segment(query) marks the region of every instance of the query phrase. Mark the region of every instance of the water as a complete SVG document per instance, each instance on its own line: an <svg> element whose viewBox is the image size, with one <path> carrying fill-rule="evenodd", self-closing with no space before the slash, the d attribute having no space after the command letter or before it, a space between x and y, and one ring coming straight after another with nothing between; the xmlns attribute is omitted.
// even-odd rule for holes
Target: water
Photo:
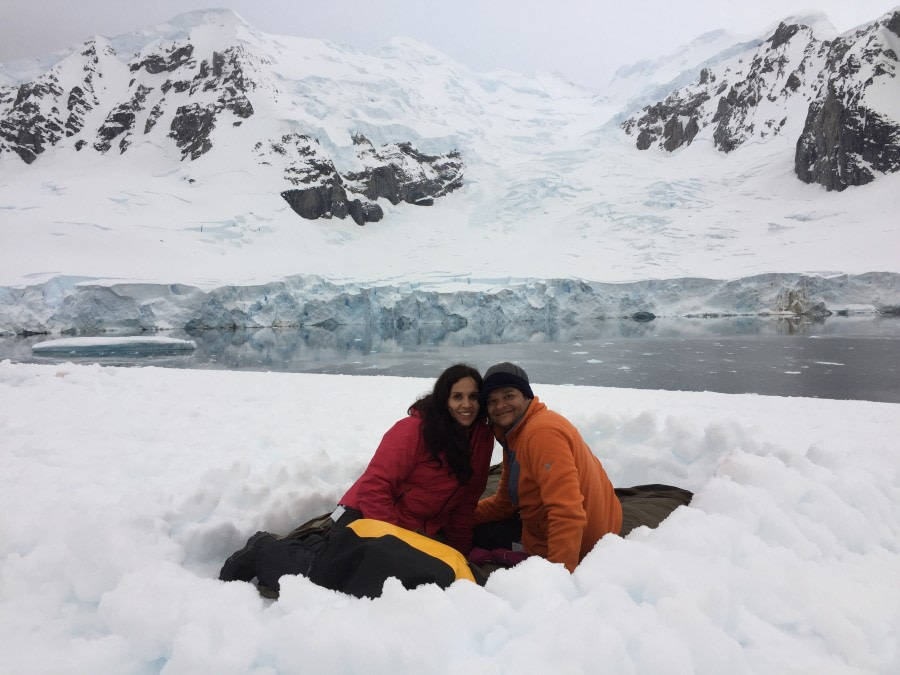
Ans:
<svg viewBox="0 0 900 675"><path fill-rule="evenodd" d="M754 317L719 319L659 319L644 324L631 321L599 321L587 326L555 327L539 331L515 327L489 333L470 328L452 332L437 326L383 333L361 326L342 326L331 329L274 329L197 332L169 331L164 335L195 339L199 348L188 355L73 358L34 357L30 346L48 337L0 338L0 358L21 362L54 363L67 361L125 366L156 366L160 367L433 377L451 363L465 361L483 370L493 363L508 360L522 364L534 382L652 389L706 391L900 402L900 318L835 317L819 322Z"/></svg>

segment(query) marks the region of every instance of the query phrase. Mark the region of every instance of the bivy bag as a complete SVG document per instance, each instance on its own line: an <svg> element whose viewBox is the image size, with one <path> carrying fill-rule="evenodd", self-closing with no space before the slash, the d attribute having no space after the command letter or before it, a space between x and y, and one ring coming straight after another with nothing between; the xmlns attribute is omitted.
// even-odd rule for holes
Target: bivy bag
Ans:
<svg viewBox="0 0 900 675"><path fill-rule="evenodd" d="M284 575L307 575L312 563L329 538L332 529L337 529L362 516L360 511L347 507L340 507L341 515L334 520L338 512L322 514L297 527L288 534L261 545L257 551L255 559L255 570L260 594L268 598L277 599L280 589L279 578Z"/></svg>
<svg viewBox="0 0 900 675"><path fill-rule="evenodd" d="M623 488L613 488L622 507L623 520L619 535L625 537L638 527L657 528L677 507L689 505L693 496L692 492L683 488L662 484L650 484ZM488 573L499 567L511 567L521 561L521 556L509 549L521 541L522 524L517 514L507 520L477 524L474 531L474 548L469 560L480 566L482 571ZM490 467L487 484L482 499L497 493L503 464L499 463Z"/></svg>
<svg viewBox="0 0 900 675"><path fill-rule="evenodd" d="M623 513L623 521L620 530L620 536L625 537L637 527L645 526L652 529L658 527L677 507L689 505L694 494L686 489L668 485L652 484L621 488L615 488L615 492L620 501Z"/></svg>
<svg viewBox="0 0 900 675"><path fill-rule="evenodd" d="M454 548L428 537L386 522L363 518L350 523L345 527L332 528L325 544L318 552L309 570L308 578L316 584L358 597L376 598L381 595L384 582L391 577L396 577L408 590L430 582L444 589L458 579L484 584L484 576L470 566L464 556Z"/></svg>

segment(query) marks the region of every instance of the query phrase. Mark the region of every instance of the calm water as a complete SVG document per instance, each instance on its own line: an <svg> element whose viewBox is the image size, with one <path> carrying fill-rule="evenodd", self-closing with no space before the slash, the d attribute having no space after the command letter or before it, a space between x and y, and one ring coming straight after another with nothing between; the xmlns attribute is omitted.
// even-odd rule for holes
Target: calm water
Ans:
<svg viewBox="0 0 900 675"><path fill-rule="evenodd" d="M631 321L601 321L593 324L536 331L516 328L485 332L467 328L453 333L436 326L387 334L356 325L333 329L274 329L188 333L172 330L164 335L194 339L199 346L194 353L176 356L94 358L90 359L33 357L30 346L48 337L0 338L0 358L21 362L98 362L111 365L402 376L433 377L449 364L463 360L483 370L493 363L507 359L522 364L534 382L654 389L706 391L900 402L900 318L833 317L821 322L801 322L769 318L711 319L659 319L644 324Z"/></svg>

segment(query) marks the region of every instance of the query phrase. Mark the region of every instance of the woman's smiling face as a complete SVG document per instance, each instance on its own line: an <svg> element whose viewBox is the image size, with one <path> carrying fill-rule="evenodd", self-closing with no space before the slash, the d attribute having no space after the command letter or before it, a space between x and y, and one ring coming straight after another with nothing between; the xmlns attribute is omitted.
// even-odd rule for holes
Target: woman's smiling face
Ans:
<svg viewBox="0 0 900 675"><path fill-rule="evenodd" d="M452 418L463 427L469 427L476 419L479 409L479 389L473 377L464 377L454 383L451 387L447 405Z"/></svg>

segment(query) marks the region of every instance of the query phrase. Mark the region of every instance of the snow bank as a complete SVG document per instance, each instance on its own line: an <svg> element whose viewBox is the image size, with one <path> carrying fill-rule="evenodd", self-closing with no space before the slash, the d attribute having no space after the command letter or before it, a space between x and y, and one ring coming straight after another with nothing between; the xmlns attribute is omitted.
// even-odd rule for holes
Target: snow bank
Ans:
<svg viewBox="0 0 900 675"><path fill-rule="evenodd" d="M258 529L280 531L329 508L364 467L382 434L431 383L422 379L10 364L0 363L0 642L8 672L227 673L315 672L420 673L425 663L433 672L476 673L617 672L723 673L896 672L900 666L900 466L894 440L900 427L900 406L891 404L536 385L537 393L579 427L617 486L662 481L695 490L692 507L679 509L660 528L602 540L573 575L539 558L494 575L485 589L460 581L446 592L428 586L410 592L391 582L378 600L359 600L313 586L303 578L286 579L279 602L261 600L250 585L215 580L222 560Z"/></svg>

